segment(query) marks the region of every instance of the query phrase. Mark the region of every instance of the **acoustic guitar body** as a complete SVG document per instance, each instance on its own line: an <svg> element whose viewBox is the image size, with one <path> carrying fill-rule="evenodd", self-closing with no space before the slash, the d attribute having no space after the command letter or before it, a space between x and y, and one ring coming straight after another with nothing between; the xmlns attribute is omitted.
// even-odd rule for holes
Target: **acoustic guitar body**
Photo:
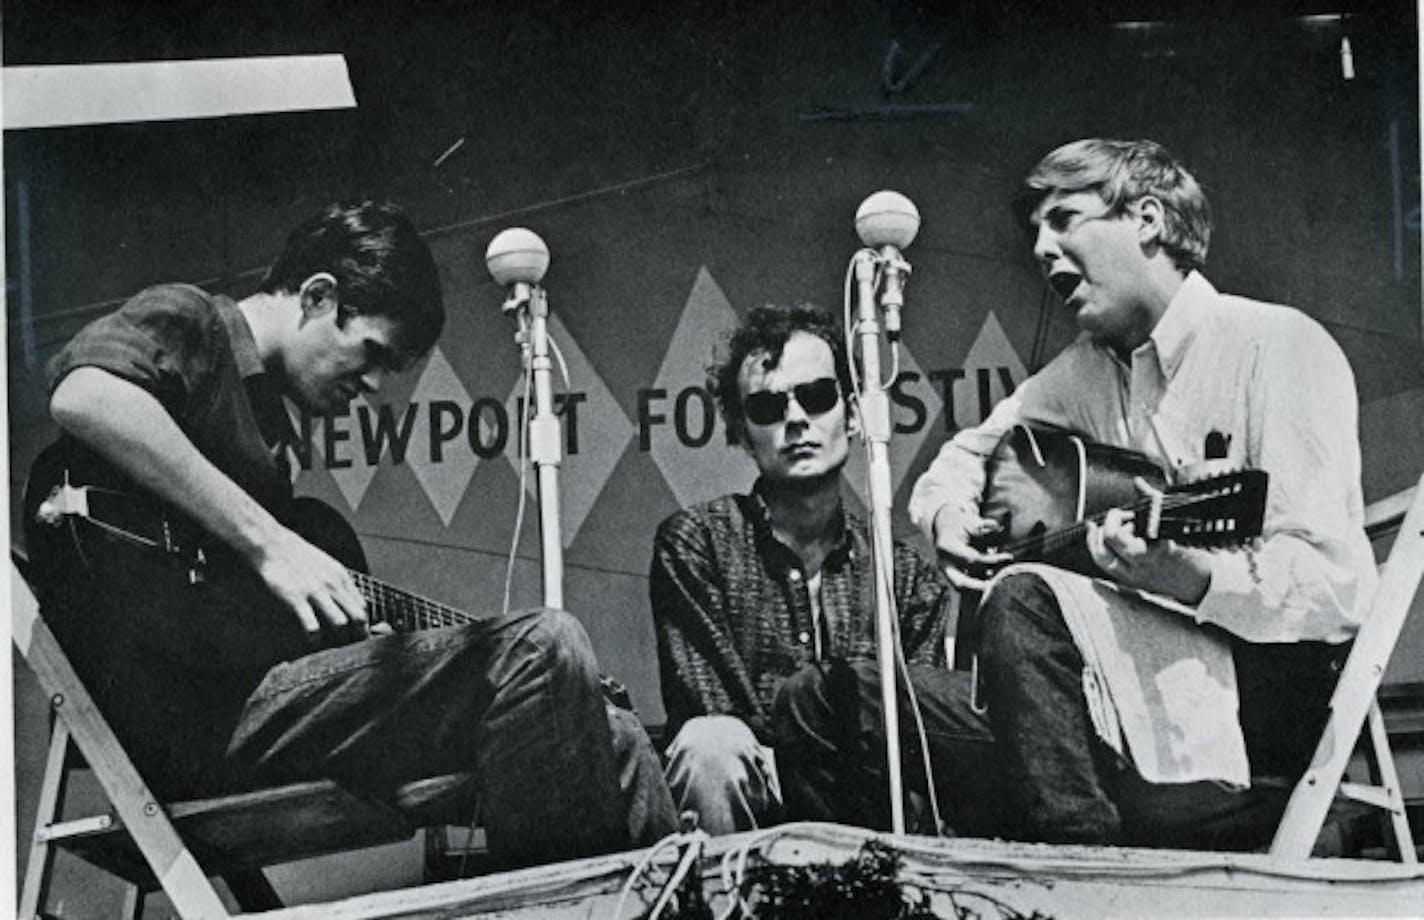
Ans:
<svg viewBox="0 0 1424 920"><path fill-rule="evenodd" d="M1132 505L1139 496L1133 481L1138 476L1159 487L1165 483L1160 467L1140 453L1092 442L1073 432L1016 426L1002 437L986 466L986 487L980 503L983 516L1001 523L1003 530L978 543L980 548L995 548L1015 544L1015 559L1040 561L1094 577L1100 573L1080 539L1058 546L1044 542L1047 536L1110 508Z"/></svg>

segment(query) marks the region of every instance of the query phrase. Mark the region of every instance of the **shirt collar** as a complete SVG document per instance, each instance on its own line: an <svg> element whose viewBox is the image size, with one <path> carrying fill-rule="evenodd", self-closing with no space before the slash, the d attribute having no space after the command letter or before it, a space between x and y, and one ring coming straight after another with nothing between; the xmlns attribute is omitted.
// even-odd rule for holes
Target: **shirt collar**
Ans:
<svg viewBox="0 0 1424 920"><path fill-rule="evenodd" d="M234 301L223 295L215 295L213 299L218 312L228 331L234 359L241 377L247 379L264 373L265 369L254 337L245 317Z"/></svg>
<svg viewBox="0 0 1424 920"><path fill-rule="evenodd" d="M1199 329L1201 315L1219 295L1209 281L1197 271L1191 271L1150 334L1149 339L1155 348L1164 379L1172 379Z"/></svg>
<svg viewBox="0 0 1424 920"><path fill-rule="evenodd" d="M749 504L753 523L759 532L772 539L776 539L771 523L769 509L764 496L766 486L764 478L759 477L751 491ZM853 528L854 516L846 510L843 501L838 509L837 517L832 525L832 532L838 536L834 553L853 548Z"/></svg>

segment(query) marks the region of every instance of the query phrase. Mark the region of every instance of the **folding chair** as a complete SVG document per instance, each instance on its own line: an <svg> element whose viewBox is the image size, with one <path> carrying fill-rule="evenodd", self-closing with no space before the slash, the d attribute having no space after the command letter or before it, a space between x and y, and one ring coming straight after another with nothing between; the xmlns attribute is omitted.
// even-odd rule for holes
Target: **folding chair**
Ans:
<svg viewBox="0 0 1424 920"><path fill-rule="evenodd" d="M1380 584L1370 610L1359 631L1331 699L1329 719L1308 770L1297 783L1270 848L1272 855L1292 859L1305 859L1310 855L1335 794L1385 811L1400 860L1414 864L1417 860L1404 802L1377 695L1387 665L1424 574L1424 477L1420 480L1386 562L1382 566ZM1365 746L1375 774L1370 785L1343 781L1346 767L1365 728Z"/></svg>
<svg viewBox="0 0 1424 920"><path fill-rule="evenodd" d="M410 838L457 796L463 801L469 790L466 776L446 776L417 781L400 788L389 806L356 798L331 781L309 782L212 799L174 804L161 804L145 784L44 621L35 598L17 567L11 564L13 641L49 698L54 720L18 915L23 920L42 918L56 848L64 847L130 884L125 916L141 918L145 893L161 888L183 918L223 918L231 916L208 875L221 876L243 912L283 906L261 870L266 866L329 853L363 848ZM72 746L89 766L113 809L110 813L63 819L66 786L74 762Z"/></svg>

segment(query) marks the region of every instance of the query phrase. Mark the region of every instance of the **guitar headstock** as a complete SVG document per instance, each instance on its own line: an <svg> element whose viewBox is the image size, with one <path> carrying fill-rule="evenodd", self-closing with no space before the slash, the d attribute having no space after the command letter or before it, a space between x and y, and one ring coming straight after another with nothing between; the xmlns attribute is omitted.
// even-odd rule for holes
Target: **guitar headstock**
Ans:
<svg viewBox="0 0 1424 920"><path fill-rule="evenodd" d="M1174 485L1164 498L1157 535L1188 546L1217 547L1236 545L1261 535L1267 494L1268 474L1260 470L1244 470L1216 476L1196 482Z"/></svg>

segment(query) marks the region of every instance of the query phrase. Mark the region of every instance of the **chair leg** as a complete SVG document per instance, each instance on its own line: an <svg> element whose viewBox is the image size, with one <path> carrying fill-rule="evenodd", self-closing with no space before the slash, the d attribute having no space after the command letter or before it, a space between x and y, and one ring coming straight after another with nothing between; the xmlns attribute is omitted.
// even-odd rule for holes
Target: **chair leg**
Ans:
<svg viewBox="0 0 1424 920"><path fill-rule="evenodd" d="M1384 807L1385 841L1390 857L1411 865L1418 860L1408 820L1398 775L1381 710L1377 701L1370 706L1367 718L1369 742L1365 745L1372 779L1384 793L1387 803Z"/></svg>
<svg viewBox="0 0 1424 920"><path fill-rule="evenodd" d="M261 868L255 868L226 874L223 877L230 891L244 912L254 912L279 909L285 906Z"/></svg>
<svg viewBox="0 0 1424 920"><path fill-rule="evenodd" d="M65 762L69 746L70 735L62 720L56 720L52 728L49 749L37 807L28 860L17 915L20 920L34 920L39 917L47 894L54 857L54 849L45 833L51 825L60 819L63 810L67 781Z"/></svg>

